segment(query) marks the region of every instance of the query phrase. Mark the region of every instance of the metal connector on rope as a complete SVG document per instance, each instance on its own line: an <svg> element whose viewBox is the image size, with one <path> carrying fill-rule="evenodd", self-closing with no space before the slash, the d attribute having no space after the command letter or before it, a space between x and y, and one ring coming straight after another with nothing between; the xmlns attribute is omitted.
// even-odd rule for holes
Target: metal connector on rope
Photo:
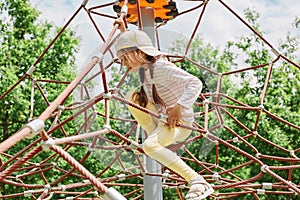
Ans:
<svg viewBox="0 0 300 200"><path fill-rule="evenodd" d="M260 105L260 106L257 107L262 111L264 110L264 105Z"/></svg>
<svg viewBox="0 0 300 200"><path fill-rule="evenodd" d="M94 147L93 149L92 144L89 144L88 148L88 152L92 153L94 151Z"/></svg>
<svg viewBox="0 0 300 200"><path fill-rule="evenodd" d="M262 188L265 189L272 189L272 183L268 183L264 182L263 184L262 182Z"/></svg>
<svg viewBox="0 0 300 200"><path fill-rule="evenodd" d="M265 190L263 189L257 189L257 194L265 194Z"/></svg>
<svg viewBox="0 0 300 200"><path fill-rule="evenodd" d="M87 184L91 183L90 182L90 180L86 179L82 181L82 183Z"/></svg>
<svg viewBox="0 0 300 200"><path fill-rule="evenodd" d="M131 140L129 146L131 149L136 150L139 148L140 148L140 144L137 142L133 140Z"/></svg>
<svg viewBox="0 0 300 200"><path fill-rule="evenodd" d="M273 48L270 50L277 56L281 55L281 54L277 49Z"/></svg>
<svg viewBox="0 0 300 200"><path fill-rule="evenodd" d="M234 143L236 143L240 140L239 139L238 137L234 137L233 140Z"/></svg>
<svg viewBox="0 0 300 200"><path fill-rule="evenodd" d="M216 172L212 175L212 179L216 181L220 181L220 177L221 177L218 172Z"/></svg>
<svg viewBox="0 0 300 200"><path fill-rule="evenodd" d="M59 186L61 189L61 191L65 191L67 187L65 185L61 185Z"/></svg>
<svg viewBox="0 0 300 200"><path fill-rule="evenodd" d="M24 191L23 195L24 193L24 197L28 197L32 196L33 190L26 190L28 191Z"/></svg>
<svg viewBox="0 0 300 200"><path fill-rule="evenodd" d="M178 188L181 189L185 189L187 187L184 185L178 185Z"/></svg>
<svg viewBox="0 0 300 200"><path fill-rule="evenodd" d="M106 123L103 127L103 128L109 130L107 131L111 131L112 130L111 125L107 124Z"/></svg>
<svg viewBox="0 0 300 200"><path fill-rule="evenodd" d="M104 196L104 200L128 200L123 196L118 192L118 191L111 187L112 188L107 188L109 189L105 192Z"/></svg>
<svg viewBox="0 0 300 200"><path fill-rule="evenodd" d="M53 169L54 168L58 167L57 166L57 163L56 162L52 162Z"/></svg>
<svg viewBox="0 0 300 200"><path fill-rule="evenodd" d="M122 180L121 181L126 179L126 175L124 174L121 174L117 175L118 180Z"/></svg>
<svg viewBox="0 0 300 200"><path fill-rule="evenodd" d="M41 146L42 146L43 151L47 151L46 152L50 151L50 146L54 145L55 143L53 139L51 138L50 138L46 141L42 142Z"/></svg>
<svg viewBox="0 0 300 200"><path fill-rule="evenodd" d="M28 127L31 129L31 133L25 137L29 139L30 139L37 135L43 128L44 130L45 125L43 120L37 118L37 119L34 120L30 122L25 126Z"/></svg>
<svg viewBox="0 0 300 200"><path fill-rule="evenodd" d="M51 190L51 185L50 184L46 184L44 187L44 189L46 189Z"/></svg>
<svg viewBox="0 0 300 200"><path fill-rule="evenodd" d="M65 106L61 105L59 105L57 109L60 111L64 111L65 110Z"/></svg>
<svg viewBox="0 0 300 200"><path fill-rule="evenodd" d="M85 6L86 6L89 0L83 0L82 4L80 5Z"/></svg>
<svg viewBox="0 0 300 200"><path fill-rule="evenodd" d="M112 95L112 93L110 92L103 94L103 98L107 99L111 99Z"/></svg>
<svg viewBox="0 0 300 200"><path fill-rule="evenodd" d="M26 73L26 74L30 76L30 74L31 76L33 72L34 72L36 68L35 66L31 66Z"/></svg>
<svg viewBox="0 0 300 200"><path fill-rule="evenodd" d="M162 185L162 189L168 189L171 188L167 185Z"/></svg>
<svg viewBox="0 0 300 200"><path fill-rule="evenodd" d="M260 158L262 154L260 153L258 153L254 156L259 159L260 159Z"/></svg>
<svg viewBox="0 0 300 200"><path fill-rule="evenodd" d="M169 170L165 170L165 171L162 175L163 180L164 179L168 179L170 176L170 171Z"/></svg>
<svg viewBox="0 0 300 200"><path fill-rule="evenodd" d="M204 106L205 104L209 104L210 102L210 100L209 99L205 99L203 102Z"/></svg>
<svg viewBox="0 0 300 200"><path fill-rule="evenodd" d="M262 165L261 167L261 171L264 172L266 172L266 169L268 169L268 166L266 165Z"/></svg>
<svg viewBox="0 0 300 200"><path fill-rule="evenodd" d="M204 138L207 138L209 135L210 133L207 129L206 131L203 135Z"/></svg>

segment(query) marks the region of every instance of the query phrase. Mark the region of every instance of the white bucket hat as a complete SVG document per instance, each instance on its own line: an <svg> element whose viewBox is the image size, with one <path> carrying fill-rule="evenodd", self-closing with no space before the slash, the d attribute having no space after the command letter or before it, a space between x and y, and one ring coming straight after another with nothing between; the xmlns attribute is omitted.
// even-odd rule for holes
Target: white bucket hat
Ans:
<svg viewBox="0 0 300 200"><path fill-rule="evenodd" d="M154 47L151 40L148 35L144 32L139 30L129 30L123 33L122 33L118 40L117 40L115 44L115 48L119 57L125 53L134 50L138 49L151 56L157 56L163 54L159 50Z"/></svg>

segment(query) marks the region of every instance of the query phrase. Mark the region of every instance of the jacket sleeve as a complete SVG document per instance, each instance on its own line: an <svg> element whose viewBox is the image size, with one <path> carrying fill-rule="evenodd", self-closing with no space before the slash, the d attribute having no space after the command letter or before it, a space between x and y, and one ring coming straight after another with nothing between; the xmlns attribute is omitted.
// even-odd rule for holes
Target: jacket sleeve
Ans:
<svg viewBox="0 0 300 200"><path fill-rule="evenodd" d="M179 68L174 66L169 66L173 69L167 69L172 71L170 74L170 71L168 72L170 81L174 81L174 85L182 85L179 87L183 87L183 92L179 97L178 95L178 99L177 103L181 105L187 109L191 108L201 92L202 88L202 83L198 78Z"/></svg>
<svg viewBox="0 0 300 200"><path fill-rule="evenodd" d="M188 108L192 107L195 101L196 101L200 94L202 89L202 82L196 77L190 74L186 73L188 75L185 75L181 78L183 78L182 83L184 84L184 88L185 88L183 93L178 100L178 102L176 102L186 108Z"/></svg>

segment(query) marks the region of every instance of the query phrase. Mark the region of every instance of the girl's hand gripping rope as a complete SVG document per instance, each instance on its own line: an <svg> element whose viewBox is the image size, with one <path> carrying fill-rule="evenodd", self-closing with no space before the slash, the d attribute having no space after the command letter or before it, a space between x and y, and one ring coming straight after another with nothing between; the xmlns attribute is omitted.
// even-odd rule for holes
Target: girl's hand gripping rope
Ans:
<svg viewBox="0 0 300 200"><path fill-rule="evenodd" d="M180 125L181 119L181 109L182 109L180 104L176 104L172 107L167 108L166 113L168 117L167 121L168 121L170 127L173 128L176 126Z"/></svg>

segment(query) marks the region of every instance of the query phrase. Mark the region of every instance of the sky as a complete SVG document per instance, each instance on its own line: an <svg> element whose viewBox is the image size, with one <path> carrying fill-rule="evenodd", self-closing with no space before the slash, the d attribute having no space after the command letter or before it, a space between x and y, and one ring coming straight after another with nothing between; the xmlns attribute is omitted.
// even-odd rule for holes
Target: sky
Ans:
<svg viewBox="0 0 300 200"><path fill-rule="evenodd" d="M275 47L279 40L283 38L290 32L294 35L300 35L300 30L292 27L295 17L300 17L300 13L299 9L300 5L300 0L290 0L286 1L278 0L223 0L231 9L244 19L243 12L246 8L250 8L260 13L259 23L266 39ZM197 32L205 41L221 48L226 42L235 38L240 35L251 33L248 28L217 0L209 0L205 14ZM72 21L70 25L81 39L79 52L76 61L77 65L84 65L90 57L102 44L102 43L85 11L81 10L74 20ZM63 26L71 17L85 0L62 0L58 1L52 0L30 0L31 4L41 12L41 19L51 22L58 26ZM199 17L199 11L195 11L188 14L176 17L174 20L170 20L162 29L168 36L164 41L182 34L189 39ZM105 37L109 34L113 27L113 20L105 17L97 17L97 23L99 28ZM191 8L200 2L175 0L179 11L180 12ZM113 2L113 0L89 0L87 6L89 8L95 5L102 5L109 2ZM105 9L101 9L101 12L113 15L115 14L110 6Z"/></svg>

